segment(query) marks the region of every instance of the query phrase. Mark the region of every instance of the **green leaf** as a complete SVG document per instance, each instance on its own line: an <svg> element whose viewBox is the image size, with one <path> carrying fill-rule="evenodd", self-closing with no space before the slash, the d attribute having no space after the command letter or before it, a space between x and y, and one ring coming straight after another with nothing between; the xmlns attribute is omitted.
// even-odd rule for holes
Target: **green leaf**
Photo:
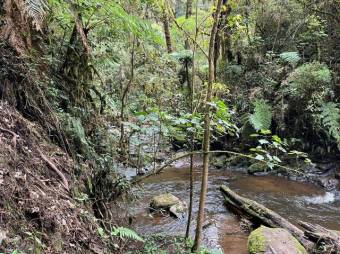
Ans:
<svg viewBox="0 0 340 254"><path fill-rule="evenodd" d="M259 154L258 153L254 159L262 161L266 158L265 157Z"/></svg>

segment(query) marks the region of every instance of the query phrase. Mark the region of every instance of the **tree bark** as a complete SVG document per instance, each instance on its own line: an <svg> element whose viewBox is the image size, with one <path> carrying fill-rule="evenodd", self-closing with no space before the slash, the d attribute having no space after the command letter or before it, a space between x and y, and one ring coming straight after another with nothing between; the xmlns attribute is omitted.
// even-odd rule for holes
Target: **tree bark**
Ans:
<svg viewBox="0 0 340 254"><path fill-rule="evenodd" d="M120 144L121 154L124 160L127 158L127 150L128 148L126 147L127 141L126 141L124 125L125 120L125 116L126 98L127 96L134 79L134 73L135 53L135 48L136 40L137 39L133 38L131 53L130 64L130 78L128 83L122 92L121 101L120 123Z"/></svg>
<svg viewBox="0 0 340 254"><path fill-rule="evenodd" d="M288 230L293 236L297 238L302 245L308 250L312 250L314 246L314 243L307 239L304 234L304 231L294 225L278 214L273 211L254 201L240 196L234 192L226 186L222 185L220 189L222 193L225 198L227 205L232 208L232 210L238 214L243 216L250 220L257 225L264 225L275 228L275 227L284 228Z"/></svg>
<svg viewBox="0 0 340 254"><path fill-rule="evenodd" d="M169 18L166 9L163 10L163 15L162 19L163 23L164 34L166 42L167 50L168 53L172 53L173 51L171 37L170 29Z"/></svg>
<svg viewBox="0 0 340 254"><path fill-rule="evenodd" d="M190 175L190 180L189 189L190 187L189 196L189 201L188 218L185 237L189 239L192 214L193 203L194 189L194 170L193 166L194 162L194 156L192 153L190 156L190 167L189 171ZM188 79L188 83L190 95L190 110L193 115L194 109L194 92L196 71L195 67L195 61L196 45L195 43L193 47L192 64L192 76L190 86L189 83L189 77ZM187 0L187 5L186 16L187 20L192 14L192 0ZM190 151L193 152L194 150L194 144L195 134L193 131L191 134L190 147ZM196 1L196 7L195 30L195 41L197 38L198 33L197 28L197 18L198 20L197 14L198 4ZM190 48L189 39L187 38L185 46L188 50Z"/></svg>
<svg viewBox="0 0 340 254"><path fill-rule="evenodd" d="M335 232L331 230L329 230L319 225L312 225L312 224L301 221L299 221L299 225L306 229L304 233L305 237L312 241L321 245L321 244L328 249L324 252L326 253L340 253L340 235Z"/></svg>
<svg viewBox="0 0 340 254"><path fill-rule="evenodd" d="M204 213L207 188L209 168L209 161L210 139L210 133L211 109L209 104L212 98L212 87L215 80L214 49L215 42L219 20L222 7L222 0L217 0L216 10L214 14L214 21L210 36L208 60L209 62L209 75L205 108L204 128L203 149L204 154L203 157L203 174L201 188L199 207L198 215L197 220L197 224L195 238L193 248L192 247L193 252L197 252L200 248L202 239L202 231L204 220Z"/></svg>

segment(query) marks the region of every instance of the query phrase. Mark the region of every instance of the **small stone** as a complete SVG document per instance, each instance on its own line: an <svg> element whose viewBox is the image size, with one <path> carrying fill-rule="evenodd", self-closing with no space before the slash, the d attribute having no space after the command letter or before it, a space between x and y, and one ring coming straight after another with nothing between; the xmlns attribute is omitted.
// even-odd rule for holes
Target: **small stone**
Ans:
<svg viewBox="0 0 340 254"><path fill-rule="evenodd" d="M169 210L170 214L171 214L177 218L184 218L187 210L187 204L185 202L181 202L180 200L180 202L176 204L171 206Z"/></svg>

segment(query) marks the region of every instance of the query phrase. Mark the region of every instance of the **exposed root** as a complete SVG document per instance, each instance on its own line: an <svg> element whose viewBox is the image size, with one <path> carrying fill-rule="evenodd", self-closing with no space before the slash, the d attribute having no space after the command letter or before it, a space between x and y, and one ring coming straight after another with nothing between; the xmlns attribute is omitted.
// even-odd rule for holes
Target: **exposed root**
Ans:
<svg viewBox="0 0 340 254"><path fill-rule="evenodd" d="M0 129L1 131L9 133L13 136L12 141L14 148L14 149L16 148L17 140L18 135L14 132L10 130L3 128L0 127Z"/></svg>
<svg viewBox="0 0 340 254"><path fill-rule="evenodd" d="M38 149L39 154L42 159L46 162L51 169L55 171L62 180L63 186L67 191L69 191L69 187L68 182L66 178L62 172L56 167L54 163L50 160Z"/></svg>

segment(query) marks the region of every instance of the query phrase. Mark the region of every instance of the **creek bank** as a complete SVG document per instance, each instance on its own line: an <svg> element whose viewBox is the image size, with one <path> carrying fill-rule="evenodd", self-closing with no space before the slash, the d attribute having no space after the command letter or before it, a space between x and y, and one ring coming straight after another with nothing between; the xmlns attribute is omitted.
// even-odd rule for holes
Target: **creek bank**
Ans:
<svg viewBox="0 0 340 254"><path fill-rule="evenodd" d="M251 175L259 176L268 175L275 175L288 178L288 179L296 181L309 182L313 183L323 188L328 191L340 190L340 162L326 163L319 163L310 165L306 164L302 164L298 166L298 171L302 173L298 173L293 171L288 172L281 169L272 170L268 167L266 163L257 161L252 162L250 159L239 156L232 156L228 157L225 155L221 155L212 157L212 165L218 168L222 168L227 166L239 168L244 168L243 172L246 172ZM295 164L290 167L294 168Z"/></svg>

